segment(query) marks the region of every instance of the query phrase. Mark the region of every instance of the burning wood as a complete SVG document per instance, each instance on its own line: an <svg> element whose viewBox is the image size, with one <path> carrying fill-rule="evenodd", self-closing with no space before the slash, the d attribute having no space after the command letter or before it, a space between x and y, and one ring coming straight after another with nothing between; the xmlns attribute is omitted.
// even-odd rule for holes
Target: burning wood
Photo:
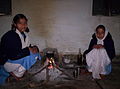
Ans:
<svg viewBox="0 0 120 89"><path fill-rule="evenodd" d="M53 68L55 63L53 58L48 59L47 57L48 65L48 69L52 69Z"/></svg>
<svg viewBox="0 0 120 89"><path fill-rule="evenodd" d="M52 81L56 79L58 77L63 74L67 77L71 77L69 78L74 79L72 76L65 72L60 68L58 67L60 66L56 65L54 58L54 54L52 52L48 52L47 54L46 52L46 60L43 67L37 72L34 74L36 78L38 81L41 80L45 80L50 81L48 80ZM38 78L39 76L39 80Z"/></svg>

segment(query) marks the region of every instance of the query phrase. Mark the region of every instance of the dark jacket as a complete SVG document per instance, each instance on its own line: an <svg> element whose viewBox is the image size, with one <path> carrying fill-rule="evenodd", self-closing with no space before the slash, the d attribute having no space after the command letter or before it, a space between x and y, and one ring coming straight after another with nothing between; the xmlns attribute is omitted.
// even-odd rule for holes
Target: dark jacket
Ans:
<svg viewBox="0 0 120 89"><path fill-rule="evenodd" d="M104 41L104 47L106 50L108 55L111 60L115 57L115 49L113 40L111 35L108 31L108 33L106 37L103 41ZM93 48L93 46L97 44L97 39L95 33L92 35L91 43L90 41L89 47L83 54L84 58L86 54L90 52Z"/></svg>
<svg viewBox="0 0 120 89"><path fill-rule="evenodd" d="M4 65L3 64L9 59L12 60L16 60L26 56L30 55L29 48L27 47L23 49L22 50L22 45L21 40L19 36L14 30L11 30L9 31L2 36L0 44L0 64Z"/></svg>

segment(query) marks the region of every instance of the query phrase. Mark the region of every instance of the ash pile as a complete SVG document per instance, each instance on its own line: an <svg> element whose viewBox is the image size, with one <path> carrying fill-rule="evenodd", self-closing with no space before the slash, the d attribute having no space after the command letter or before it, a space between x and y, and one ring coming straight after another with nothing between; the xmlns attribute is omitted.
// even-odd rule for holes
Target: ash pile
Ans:
<svg viewBox="0 0 120 89"><path fill-rule="evenodd" d="M32 67L29 71L30 74L31 72L34 76L33 75L32 80L36 81L38 82L43 80L50 81L68 81L74 79L73 74L72 75L73 71L72 73L70 69L69 71L63 68L61 68L58 62L59 62L59 57L57 49L53 48L55 49L51 48L48 48L43 50L44 55L41 61L42 62L37 62L35 66Z"/></svg>

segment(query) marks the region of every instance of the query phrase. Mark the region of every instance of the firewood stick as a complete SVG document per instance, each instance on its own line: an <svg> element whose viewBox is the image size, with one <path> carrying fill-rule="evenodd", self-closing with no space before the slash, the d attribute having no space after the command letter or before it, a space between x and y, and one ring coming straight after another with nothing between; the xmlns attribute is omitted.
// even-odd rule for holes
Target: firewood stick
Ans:
<svg viewBox="0 0 120 89"><path fill-rule="evenodd" d="M57 66L54 66L59 70L63 72L61 73L63 73L72 79L76 79L61 69Z"/></svg>

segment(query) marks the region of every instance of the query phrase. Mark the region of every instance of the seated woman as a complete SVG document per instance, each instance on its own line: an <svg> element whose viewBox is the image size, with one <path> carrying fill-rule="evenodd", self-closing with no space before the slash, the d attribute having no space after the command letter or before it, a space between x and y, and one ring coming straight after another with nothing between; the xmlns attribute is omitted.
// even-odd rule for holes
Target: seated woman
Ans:
<svg viewBox="0 0 120 89"><path fill-rule="evenodd" d="M88 50L85 51L83 55L85 57L87 65L87 68L89 72L92 72L92 75L94 79L101 79L102 75L106 75L110 73L111 71L111 62L112 60L115 56L115 51L114 44L111 34L107 31L103 25L99 25L98 27L97 25L96 31L93 35L90 43L89 46Z"/></svg>
<svg viewBox="0 0 120 89"><path fill-rule="evenodd" d="M26 17L22 14L18 14L13 18L13 22L11 30L4 34L1 39L0 46L0 84L4 84L6 79L7 79L10 74L13 76L18 80L24 75L25 71L29 69L36 61L37 58L41 59L38 48L36 47L38 46L29 47L29 40L27 32L28 31L27 22L28 21Z"/></svg>

